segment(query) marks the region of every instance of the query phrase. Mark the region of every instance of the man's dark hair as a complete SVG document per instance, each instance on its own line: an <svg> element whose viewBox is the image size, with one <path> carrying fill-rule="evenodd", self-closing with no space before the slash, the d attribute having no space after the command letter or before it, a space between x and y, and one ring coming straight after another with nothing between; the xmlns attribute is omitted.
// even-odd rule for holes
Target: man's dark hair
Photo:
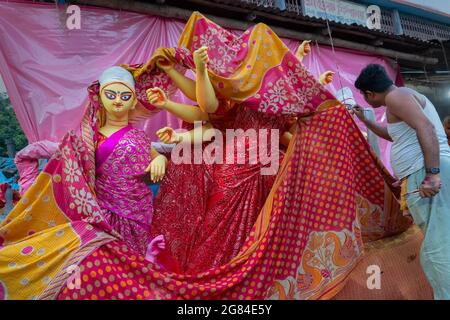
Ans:
<svg viewBox="0 0 450 320"><path fill-rule="evenodd" d="M450 125L450 115L449 115L444 118L443 123L445 126L448 122Z"/></svg>
<svg viewBox="0 0 450 320"><path fill-rule="evenodd" d="M389 77L384 67L378 64L369 64L363 69L355 82L355 87L362 91L370 91L378 93L385 92L389 87L393 85L393 81Z"/></svg>

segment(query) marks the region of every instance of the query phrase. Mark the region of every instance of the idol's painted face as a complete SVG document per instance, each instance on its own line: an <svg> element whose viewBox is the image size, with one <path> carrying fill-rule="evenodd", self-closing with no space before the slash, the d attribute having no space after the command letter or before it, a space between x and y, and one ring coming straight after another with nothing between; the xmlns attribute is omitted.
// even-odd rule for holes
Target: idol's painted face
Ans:
<svg viewBox="0 0 450 320"><path fill-rule="evenodd" d="M100 97L102 104L108 113L113 114L119 116L127 114L130 110L134 108L137 102L136 97L134 92L129 88L125 85L121 83L111 83L102 88L100 93Z"/></svg>

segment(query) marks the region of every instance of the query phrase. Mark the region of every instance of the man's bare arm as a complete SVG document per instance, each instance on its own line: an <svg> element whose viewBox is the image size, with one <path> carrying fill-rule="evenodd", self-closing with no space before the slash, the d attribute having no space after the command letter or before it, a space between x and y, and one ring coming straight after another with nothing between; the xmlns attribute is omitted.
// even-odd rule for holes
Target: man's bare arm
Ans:
<svg viewBox="0 0 450 320"><path fill-rule="evenodd" d="M365 118L363 110L360 106L355 106L353 110L354 114L356 114L361 121L365 124L367 128L373 132L378 136L384 139L392 142L392 139L389 134L386 126L383 125Z"/></svg>

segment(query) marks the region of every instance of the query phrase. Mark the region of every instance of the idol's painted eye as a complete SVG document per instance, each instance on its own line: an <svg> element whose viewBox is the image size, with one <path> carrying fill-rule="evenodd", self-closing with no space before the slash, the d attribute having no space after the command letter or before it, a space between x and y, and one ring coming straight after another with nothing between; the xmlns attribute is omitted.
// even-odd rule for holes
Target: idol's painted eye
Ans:
<svg viewBox="0 0 450 320"><path fill-rule="evenodd" d="M114 92L110 91L105 91L105 95L108 99L113 100L116 98L116 94Z"/></svg>
<svg viewBox="0 0 450 320"><path fill-rule="evenodd" d="M130 93L123 93L121 96L121 100L126 101L130 100L132 96L132 94Z"/></svg>

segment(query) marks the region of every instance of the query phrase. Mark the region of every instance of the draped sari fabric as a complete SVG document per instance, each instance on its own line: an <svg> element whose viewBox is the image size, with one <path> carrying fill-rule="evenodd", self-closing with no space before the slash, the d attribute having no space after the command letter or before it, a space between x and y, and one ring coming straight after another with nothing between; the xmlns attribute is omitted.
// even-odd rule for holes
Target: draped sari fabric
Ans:
<svg viewBox="0 0 450 320"><path fill-rule="evenodd" d="M134 250L145 256L151 239L149 232L153 214L152 200L153 196L151 189L145 184L144 177L148 175L145 171L150 162L151 142L144 132L129 125L105 139L97 146L96 155L96 180L95 185L98 202L103 214L113 229L120 233L128 246Z"/></svg>
<svg viewBox="0 0 450 320"><path fill-rule="evenodd" d="M101 213L101 209L95 199L95 194L90 183L88 158L86 145L72 132L65 136L57 151L32 185L0 226L0 285L3 299L36 299L50 291L58 290L71 274L65 271L95 249L106 243L115 239L114 233Z"/></svg>
<svg viewBox="0 0 450 320"><path fill-rule="evenodd" d="M80 5L82 25L80 30L68 30L64 22L68 17L64 5L57 6L53 3L32 1L0 0L0 71L17 118L26 136L30 143L45 140L59 142L67 131L77 127L80 120L86 103L85 88L95 77L108 67L119 63L139 63L147 60L154 50L161 46L166 47L175 47L186 23L180 20L104 8ZM326 87L333 93L345 86L351 88L356 101L361 105L365 104L363 96L352 86L359 72L366 64L373 63L383 64L391 78L395 79L399 72L398 64L393 64L385 57L357 51L320 45L316 43L303 62L312 73L317 77L326 70L338 71L333 82ZM152 139L156 139L155 131L168 124L176 128L180 126L179 119L163 110L141 126ZM389 143L380 139L381 155L385 165L389 168ZM298 40L284 38L283 41L294 53L299 44ZM375 111L377 121L385 121L384 108ZM180 92L174 97L175 101L190 103ZM243 31L229 30L235 34L241 34ZM364 131L366 127L357 121ZM403 85L396 82L397 86Z"/></svg>
<svg viewBox="0 0 450 320"><path fill-rule="evenodd" d="M188 22L176 49L160 49L146 65L129 67L134 74L141 103L145 105L144 91L158 80L164 89L170 85L162 74L152 81L153 68L156 58L164 57L192 69L192 51L206 43L210 49L209 73L218 94L223 98L240 103L247 108L268 114L290 114L299 116L297 131L288 148L263 207L240 251L231 261L200 273L186 274L164 271L158 264L150 263L130 248L114 233L101 214L95 194L95 151L93 143L98 123L94 85L91 89L91 103L83 121L81 138L69 134L63 141L59 151L0 229L0 288L4 298L85 299L329 299L345 284L345 280L362 256L364 240L372 240L401 232L411 223L400 214L392 195L392 178L378 161L350 115L314 78L267 26L260 23L238 38L195 12ZM76 159L83 177L73 188L67 188L65 166L70 159ZM77 288L68 279L67 265L76 265L81 282ZM38 264L47 264L49 272L34 267ZM64 230L62 239L55 240L56 232ZM73 201L81 197L85 199L78 204Z"/></svg>
<svg viewBox="0 0 450 320"><path fill-rule="evenodd" d="M30 144L16 154L14 161L19 172L19 176L18 183L20 187L20 193L23 195L28 188L35 180L39 173L39 159L49 159L56 150L59 144L46 140L48 141L41 141Z"/></svg>
<svg viewBox="0 0 450 320"><path fill-rule="evenodd" d="M218 95L236 102L240 102L248 108L269 114L306 114L340 104L335 97L320 84L288 49L286 45L266 25L259 23L238 37L205 18L199 13L195 11L189 20L182 34L177 48L162 48L158 49L148 63L142 66L129 66L128 70L132 72L136 78L151 78L151 71L154 67L157 59L164 58L188 68L194 69L192 52L203 46L209 46L208 54L210 58L208 65L208 72ZM138 95L144 100L145 96L145 90L149 88L143 80L143 86L136 87Z"/></svg>
<svg viewBox="0 0 450 320"><path fill-rule="evenodd" d="M210 122L216 130L220 130L221 136L215 138L213 143L206 145L202 150L206 160L210 159L207 155L209 150L216 145L226 154L219 155L220 161L206 161L202 163L184 163L170 162L166 175L156 199L152 231L154 236L163 235L166 241L166 248L180 263L182 272L195 273L225 264L239 252L255 222L274 182L279 162L284 153L279 149L279 135L288 129L289 116L266 114L249 109L242 105L237 105L226 111L221 105L214 115L210 115ZM260 151L264 149L271 153L272 159L270 163L264 161ZM242 132L231 139L228 131L235 133ZM194 160L196 150L192 147L191 154ZM262 174L271 167L272 171L268 174ZM245 157L249 161L239 161ZM254 161L249 160L255 154Z"/></svg>

